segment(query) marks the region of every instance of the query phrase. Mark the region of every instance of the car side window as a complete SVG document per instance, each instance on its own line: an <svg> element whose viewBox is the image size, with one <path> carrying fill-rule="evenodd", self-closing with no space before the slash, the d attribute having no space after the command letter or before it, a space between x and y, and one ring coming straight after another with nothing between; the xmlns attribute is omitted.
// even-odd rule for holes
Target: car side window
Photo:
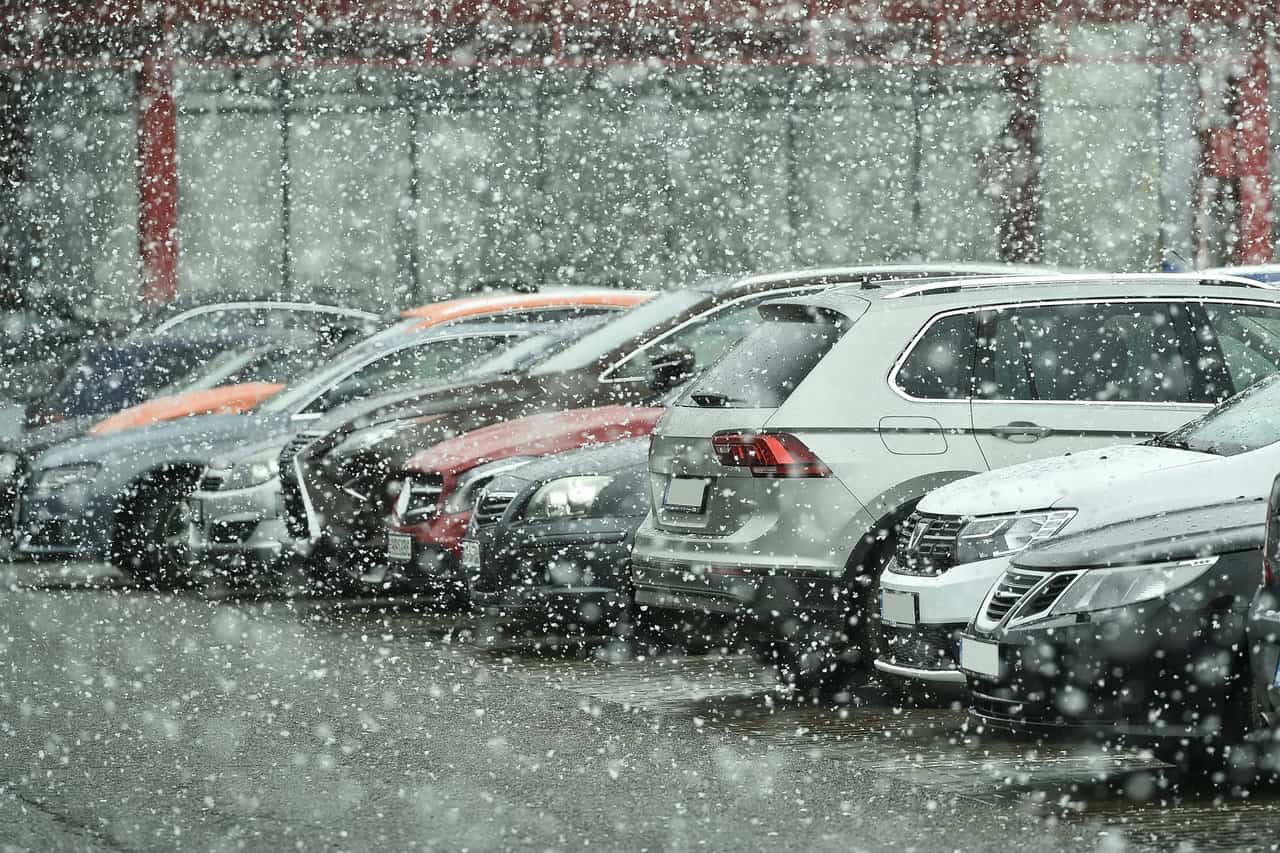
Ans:
<svg viewBox="0 0 1280 853"><path fill-rule="evenodd" d="M993 382L983 384L982 393L986 399L1033 399L1069 402L1190 402L1188 372L1182 351L1183 335L1182 308L1165 303L1130 303L1126 302L1017 307L998 310L991 351ZM1025 374L1020 375L1016 365L1025 364Z"/></svg>
<svg viewBox="0 0 1280 853"><path fill-rule="evenodd" d="M1269 306L1207 303L1203 305L1204 315L1211 329L1199 328L1196 335L1203 345L1200 360L1201 371L1207 376L1213 376L1221 362L1232 387L1217 389L1216 398L1221 399L1252 384L1259 379L1280 371L1280 311ZM1212 347L1212 340L1216 338L1217 347Z"/></svg>
<svg viewBox="0 0 1280 853"><path fill-rule="evenodd" d="M976 346L975 316L968 313L942 317L931 324L903 360L893 380L898 388L911 397L922 399L962 399L970 397L973 393Z"/></svg>
<svg viewBox="0 0 1280 853"><path fill-rule="evenodd" d="M989 362L989 371L985 371L979 383L978 396L987 399L1036 400L1036 391L1032 378L1032 357L1025 333L1015 316L1007 315L1000 311L992 311L982 314L982 328L986 337L982 340L979 356L980 362Z"/></svg>

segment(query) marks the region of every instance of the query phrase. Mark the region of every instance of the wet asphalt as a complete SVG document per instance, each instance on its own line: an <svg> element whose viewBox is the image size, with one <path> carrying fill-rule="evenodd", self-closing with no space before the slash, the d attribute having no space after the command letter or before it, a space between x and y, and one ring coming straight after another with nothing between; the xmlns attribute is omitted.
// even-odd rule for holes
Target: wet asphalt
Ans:
<svg viewBox="0 0 1280 853"><path fill-rule="evenodd" d="M489 621L471 614L426 615L404 600L360 602L277 595L263 598L224 588L163 594L133 590L109 568L85 564L38 566L6 566L0 654L0 850L65 850L580 850L1267 850L1280 841L1280 790L1219 791L1182 786L1149 754L1110 755L1090 746L1038 742L973 731L961 709L901 709L870 689L843 705L815 705L786 696L742 656L632 658L623 647L595 646L551 652L495 634Z"/></svg>

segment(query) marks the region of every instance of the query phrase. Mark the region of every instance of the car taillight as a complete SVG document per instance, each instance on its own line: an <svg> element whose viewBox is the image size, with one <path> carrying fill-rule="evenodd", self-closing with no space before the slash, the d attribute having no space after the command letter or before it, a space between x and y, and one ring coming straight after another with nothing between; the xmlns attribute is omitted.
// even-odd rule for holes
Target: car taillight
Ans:
<svg viewBox="0 0 1280 853"><path fill-rule="evenodd" d="M748 468L753 476L771 478L805 478L830 476L830 470L801 440L791 434L774 432L760 433L735 431L716 433L712 439L713 449L720 463L725 466Z"/></svg>

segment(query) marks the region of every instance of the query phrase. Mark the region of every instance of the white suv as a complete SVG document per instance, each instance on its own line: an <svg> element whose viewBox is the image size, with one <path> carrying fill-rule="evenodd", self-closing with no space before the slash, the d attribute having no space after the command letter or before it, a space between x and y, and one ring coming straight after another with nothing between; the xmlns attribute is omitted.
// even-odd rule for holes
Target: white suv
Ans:
<svg viewBox="0 0 1280 853"><path fill-rule="evenodd" d="M1200 418L1171 433L1140 445L1121 446L1030 462L953 483L927 495L905 525L896 556L881 576L881 641L875 666L883 673L908 681L934 685L964 685L964 676L956 666L958 632L973 618L994 582L1004 574L1012 557L1035 541L1115 523L1238 500L1257 500L1260 521L1275 471L1280 470L1280 375L1271 375ZM1261 322L1252 337L1228 343L1219 325L1226 366L1242 383L1252 377L1252 369L1280 368L1280 317L1270 321L1271 333ZM1239 358L1241 343L1266 356L1262 363Z"/></svg>
<svg viewBox="0 0 1280 853"><path fill-rule="evenodd" d="M974 279L869 288L847 287L765 305L766 321L714 365L664 417L653 435L650 456L651 512L637 533L632 568L639 629L655 625L695 636L730 626L787 679L817 688L844 658L861 660L875 608L867 590L894 553L898 529L924 494L953 480L1023 461L1158 435L1202 413L1237 389L1237 354L1221 330L1229 317L1248 318L1273 345L1280 348L1280 295L1270 287L1223 277L1156 275L1075 275Z"/></svg>

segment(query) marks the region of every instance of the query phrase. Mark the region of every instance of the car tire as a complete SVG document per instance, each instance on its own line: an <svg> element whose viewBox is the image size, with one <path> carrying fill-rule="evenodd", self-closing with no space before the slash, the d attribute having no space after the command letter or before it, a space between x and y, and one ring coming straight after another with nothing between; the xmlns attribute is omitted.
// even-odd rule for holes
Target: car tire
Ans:
<svg viewBox="0 0 1280 853"><path fill-rule="evenodd" d="M118 518L116 533L111 548L110 561L114 567L144 587L159 590L170 589L189 582L188 555L183 542L187 521L186 498L195 491L198 475L172 471L140 485L128 500Z"/></svg>

